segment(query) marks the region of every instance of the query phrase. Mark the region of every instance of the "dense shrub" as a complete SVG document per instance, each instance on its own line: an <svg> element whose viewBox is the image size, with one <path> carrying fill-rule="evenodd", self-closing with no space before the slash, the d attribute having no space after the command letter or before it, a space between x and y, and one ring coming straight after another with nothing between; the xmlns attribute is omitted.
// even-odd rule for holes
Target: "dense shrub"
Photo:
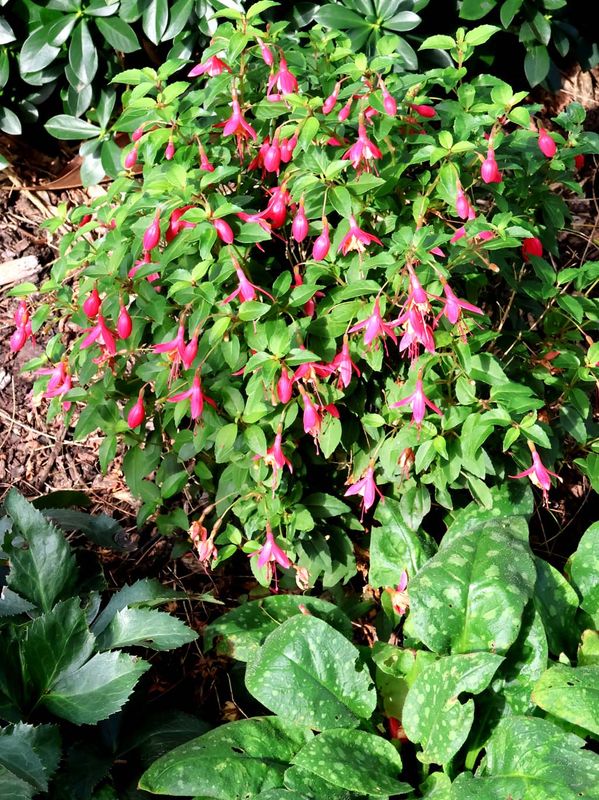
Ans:
<svg viewBox="0 0 599 800"><path fill-rule="evenodd" d="M284 23L259 27L260 2L242 17L232 10L189 80L180 60L120 74L115 81L128 86L124 110L115 127L132 135L122 174L99 200L68 215L74 229L62 239L60 256L35 303L22 302L16 314L15 350L35 331L50 335L44 357L28 364L41 375L36 390L51 399L51 415L77 413L76 439L100 428L105 436L100 452L103 469L115 458L119 440L125 441L124 473L134 494L142 499L141 522L156 514L160 530L185 529L203 508L191 531L203 562L219 563L242 545L259 580L268 584L276 566L294 566L300 586L322 578L331 585L355 571L348 530L358 531L380 494L401 498L405 508L453 507L471 496L489 507L492 487L514 476L529 477L546 503L552 480L545 467L565 459L580 466L597 486L597 441L590 400L597 373L596 305L590 296L599 272L596 262L557 270L557 237L568 216L557 187L579 190L573 173L582 153L597 145L597 136L581 131L585 112L575 103L555 120L561 132L548 133L504 82L485 74L467 83L465 62L494 29L485 26L457 36L449 52L456 66L416 75L395 74L396 37L382 37L374 58L353 54L345 37L316 27L306 34L287 35Z"/></svg>

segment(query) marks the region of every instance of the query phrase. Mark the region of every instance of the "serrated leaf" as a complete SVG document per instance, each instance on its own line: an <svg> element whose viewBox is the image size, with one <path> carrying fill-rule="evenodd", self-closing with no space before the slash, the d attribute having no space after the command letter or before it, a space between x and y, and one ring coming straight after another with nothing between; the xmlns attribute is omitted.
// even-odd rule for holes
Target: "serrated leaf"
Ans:
<svg viewBox="0 0 599 800"><path fill-rule="evenodd" d="M95 621L92 627L93 632L97 637L106 629L118 611L130 606L143 606L152 607L161 605L172 600L185 599L187 595L162 585L158 580L145 578L138 581L131 585L126 585L113 595L108 603Z"/></svg>
<svg viewBox="0 0 599 800"><path fill-rule="evenodd" d="M307 725L316 730L345 727L356 727L361 719L370 717L376 704L376 696L367 671L359 666L357 649L341 634L325 622L315 617L302 615L292 617L269 635L255 657L249 662L246 673L246 685L251 694L273 712L281 714L296 724Z"/></svg>
<svg viewBox="0 0 599 800"><path fill-rule="evenodd" d="M118 711L125 704L140 676L150 668L150 664L126 653L98 653L83 666L60 676L51 689L42 699L40 704L52 713L75 724L94 724Z"/></svg>
<svg viewBox="0 0 599 800"><path fill-rule="evenodd" d="M268 789L283 786L283 775L294 755L313 735L307 728L297 726L276 717L258 717L233 722L215 729L176 748L155 762L141 777L139 787L143 790L159 794L196 795L208 796L217 800L244 800Z"/></svg>
<svg viewBox="0 0 599 800"><path fill-rule="evenodd" d="M471 698L462 703L457 697L462 693L479 694L488 686L495 672L503 661L502 657L489 653L466 653L468 654L446 656L427 666L416 678L408 692L403 709L402 723L408 737L412 741L421 744L423 750L419 757L424 763L446 764L457 752L467 739L474 720L474 702Z"/></svg>
<svg viewBox="0 0 599 800"><path fill-rule="evenodd" d="M523 609L532 595L536 576L534 564L527 540L527 523L521 518L515 517L507 520L489 522L479 529L467 530L463 534L442 541L439 551L420 571L410 583L410 617L411 629L426 646L438 653L461 653L482 650L504 653L516 639L520 628Z"/></svg>
<svg viewBox="0 0 599 800"><path fill-rule="evenodd" d="M174 649L195 640L198 635L183 622L167 613L151 609L137 608L125 608L117 612L110 623L98 639L98 650L109 650L129 646L141 646L160 651Z"/></svg>
<svg viewBox="0 0 599 800"><path fill-rule="evenodd" d="M30 504L16 490L11 490L5 501L5 509L12 521L12 529L13 537L22 536L23 545L15 544L15 537L7 547L10 565L10 571L7 577L7 585L17 593L36 605L43 611L49 611L58 600L70 594L76 584L78 573L75 559L63 534L47 521L44 515Z"/></svg>
<svg viewBox="0 0 599 800"><path fill-rule="evenodd" d="M413 791L409 784L397 780L403 767L399 754L392 744L381 737L361 731L350 731L346 729L325 731L308 742L293 759L294 764L335 786L368 795L397 795Z"/></svg>
<svg viewBox="0 0 599 800"><path fill-rule="evenodd" d="M532 693L532 700L546 712L599 736L599 666L588 666L570 667L563 664L555 664L543 673L537 681Z"/></svg>

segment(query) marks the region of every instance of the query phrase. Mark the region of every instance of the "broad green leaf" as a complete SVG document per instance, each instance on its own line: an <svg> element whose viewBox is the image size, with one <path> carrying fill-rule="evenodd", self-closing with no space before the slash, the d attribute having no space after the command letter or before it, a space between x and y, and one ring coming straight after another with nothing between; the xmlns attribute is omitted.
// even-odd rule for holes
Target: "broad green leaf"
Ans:
<svg viewBox="0 0 599 800"><path fill-rule="evenodd" d="M46 692L53 684L60 673L64 673L77 669L89 659L94 649L94 638L88 628L85 613L81 608L78 597L58 603L52 610L39 616L27 625L22 646L23 668L27 686L37 698Z"/></svg>
<svg viewBox="0 0 599 800"><path fill-rule="evenodd" d="M34 786L27 782L19 778L0 763L0 783L3 793L3 800L31 800L37 792Z"/></svg>
<svg viewBox="0 0 599 800"><path fill-rule="evenodd" d="M445 35L434 35L426 38L422 43L418 49L420 50L433 49L450 50L456 46L456 42L451 36Z"/></svg>
<svg viewBox="0 0 599 800"><path fill-rule="evenodd" d="M365 18L349 8L335 4L328 4L320 7L315 16L317 21L324 26L341 30L366 28L369 25Z"/></svg>
<svg viewBox="0 0 599 800"><path fill-rule="evenodd" d="M285 787L298 793L307 800L312 800L316 797L320 800L354 800L355 796L354 794L338 787L319 777L314 773L294 765L287 769L284 775L284 779Z"/></svg>
<svg viewBox="0 0 599 800"><path fill-rule="evenodd" d="M437 653L464 653L481 650L505 653L518 636L524 607L532 595L536 576L535 567L527 540L527 523L520 516L501 521L494 520L477 529L467 530L462 534L443 541L437 554L424 566L410 583L410 628L425 645Z"/></svg>
<svg viewBox="0 0 599 800"><path fill-rule="evenodd" d="M580 645L578 649L577 660L578 666L599 666L599 631L585 630L582 635Z"/></svg>
<svg viewBox="0 0 599 800"><path fill-rule="evenodd" d="M462 693L479 694L488 686L495 672L503 661L503 657L488 653L469 653L458 655L445 656L431 664L417 676L407 695L403 710L402 723L409 740L421 744L423 751L418 757L425 763L447 764L467 739L474 720L474 702L471 698L462 703L457 697Z"/></svg>
<svg viewBox="0 0 599 800"><path fill-rule="evenodd" d="M474 776L464 771L452 784L451 800L506 800L510 798L525 800L597 800L599 796L599 757L594 753L583 750L584 740L573 734L569 734L547 720L531 717L511 716L500 721L486 747L486 755Z"/></svg>
<svg viewBox="0 0 599 800"><path fill-rule="evenodd" d="M451 780L445 773L435 772L430 775L420 787L421 797L431 800L451 800Z"/></svg>
<svg viewBox="0 0 599 800"><path fill-rule="evenodd" d="M413 531L406 522L400 503L390 498L386 498L385 503L378 504L374 518L380 523L380 527L371 528L369 583L374 587L394 586L399 582L403 569L407 570L410 580L435 552L436 547L434 541L424 531Z"/></svg>
<svg viewBox="0 0 599 800"><path fill-rule="evenodd" d="M76 15L65 15L59 24L44 25L31 33L24 42L19 55L19 67L22 75L41 71L54 61L60 52L60 46L68 37L77 19Z"/></svg>
<svg viewBox="0 0 599 800"><path fill-rule="evenodd" d="M54 714L76 724L94 724L108 717L119 710L127 700L141 675L149 669L150 664L142 660L123 653L99 653L78 669L62 674L41 701L41 705Z"/></svg>
<svg viewBox="0 0 599 800"><path fill-rule="evenodd" d="M563 664L555 664L540 677L535 686L532 695L532 700L546 712L599 736L599 666L588 666L570 667Z"/></svg>
<svg viewBox="0 0 599 800"><path fill-rule="evenodd" d="M358 650L341 634L325 622L315 617L302 615L292 617L269 635L255 657L249 662L246 673L246 687L256 699L272 711L297 724L309 726L317 730L357 726L360 719L370 718L376 704L376 695L366 669L358 663Z"/></svg>
<svg viewBox="0 0 599 800"><path fill-rule="evenodd" d="M570 559L565 570L570 574L572 583L581 597L581 606L585 612L591 616L596 626L599 627L599 522L596 522L587 529L580 541L577 550Z"/></svg>
<svg viewBox="0 0 599 800"><path fill-rule="evenodd" d="M463 0L460 7L459 15L462 19L471 20L476 20L482 18L492 10L497 3L497 0Z"/></svg>
<svg viewBox="0 0 599 800"><path fill-rule="evenodd" d="M23 545L15 544L15 538L8 547L10 570L6 584L17 593L33 603L43 611L49 611L59 599L69 595L76 584L78 572L74 557L63 534L47 521L44 515L30 504L16 490L11 490L5 501L5 509L12 521L12 532L14 537L22 537Z"/></svg>
<svg viewBox="0 0 599 800"><path fill-rule="evenodd" d="M158 45L161 41L162 37L166 30L168 23L169 8L167 0L148 0L144 4L143 18L142 22L144 31L153 44Z"/></svg>
<svg viewBox="0 0 599 800"><path fill-rule="evenodd" d="M504 662L498 670L492 684L493 690L504 697L513 714L531 713L534 709L531 699L532 688L547 666L548 655L547 640L542 620L532 601L525 610L521 629L517 639L507 652Z"/></svg>
<svg viewBox="0 0 599 800"><path fill-rule="evenodd" d="M398 780L403 766L399 754L390 742L381 737L361 731L350 731L346 729L325 731L308 742L294 757L293 763L336 786L362 794L375 795L403 794L413 791L411 786Z"/></svg>
<svg viewBox="0 0 599 800"><path fill-rule="evenodd" d="M100 128L84 120L68 115L61 114L50 118L44 126L49 133L57 139L66 140L77 140L94 138L98 136L101 132Z"/></svg>
<svg viewBox="0 0 599 800"><path fill-rule="evenodd" d="M93 633L98 636L103 632L113 619L117 612L129 606L141 606L154 607L170 601L185 598L186 594L169 588L161 584L158 580L145 578L138 581L131 585L126 585L113 595L106 606L97 618L92 626Z"/></svg>
<svg viewBox="0 0 599 800"><path fill-rule="evenodd" d="M533 87L537 85L543 81L549 72L550 66L550 60L548 51L546 46L542 45L536 45L531 47L527 50L524 62L524 69L529 84Z"/></svg>
<svg viewBox="0 0 599 800"><path fill-rule="evenodd" d="M561 574L551 564L535 556L535 563L537 575L533 599L543 622L550 652L557 656L562 652L571 653L576 646L578 638L575 620L579 602L576 592Z"/></svg>
<svg viewBox="0 0 599 800"><path fill-rule="evenodd" d="M96 23L99 30L102 35L114 50L125 53L132 53L140 48L136 33L130 25L117 16L105 18L97 18Z"/></svg>
<svg viewBox="0 0 599 800"><path fill-rule="evenodd" d="M244 800L266 790L283 786L283 775L293 757L313 735L306 727L299 727L277 717L258 717L230 723L217 728L176 748L155 762L142 776L139 783L140 789L157 794L167 794L179 796L201 795L220 800Z"/></svg>
<svg viewBox="0 0 599 800"><path fill-rule="evenodd" d="M261 599L245 603L220 617L207 626L204 634L206 648L212 647L217 639L217 652L244 661L250 660L259 650L267 636L275 630L286 620L301 613L301 605L313 616L323 620L349 638L352 631L351 623L347 616L333 604L315 597L300 595L270 595Z"/></svg>
<svg viewBox="0 0 599 800"><path fill-rule="evenodd" d="M98 57L96 49L90 34L87 23L84 18L75 28L72 35L69 48L69 63L73 71L83 86L89 85L95 76L98 68Z"/></svg>
<svg viewBox="0 0 599 800"><path fill-rule="evenodd" d="M43 764L30 742L16 734L12 727L0 729L0 768L4 767L8 771L14 776L30 785L34 789L38 791L46 791L48 787L48 777ZM4 786L1 771L0 773L0 790ZM2 798L11 796L5 795L3 789Z"/></svg>
<svg viewBox="0 0 599 800"><path fill-rule="evenodd" d="M477 529L492 519L505 519L506 517L519 516L531 518L534 508L534 495L528 486L512 483L491 488L492 500L492 505L490 509L481 508L479 503L473 502L457 511L444 536L444 543L469 530Z"/></svg>
<svg viewBox="0 0 599 800"><path fill-rule="evenodd" d="M151 609L137 608L125 608L117 612L109 624L98 639L98 650L109 650L133 645L147 647L158 651L174 649L195 640L198 634L191 629L181 620L167 613Z"/></svg>
<svg viewBox="0 0 599 800"><path fill-rule="evenodd" d="M467 45L476 46L486 43L496 32L500 30L497 26L491 25L481 25L469 30L466 34L465 40Z"/></svg>

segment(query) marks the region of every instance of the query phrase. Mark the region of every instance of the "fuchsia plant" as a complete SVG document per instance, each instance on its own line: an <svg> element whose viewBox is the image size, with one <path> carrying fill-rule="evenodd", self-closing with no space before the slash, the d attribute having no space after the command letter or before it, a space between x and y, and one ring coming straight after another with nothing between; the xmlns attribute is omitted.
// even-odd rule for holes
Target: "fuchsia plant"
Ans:
<svg viewBox="0 0 599 800"><path fill-rule="evenodd" d="M593 282L593 269L563 279L577 282L577 309L561 302L562 282L542 253L556 254L555 238L566 212L551 186L571 177L574 158L592 145L577 108L556 120L564 135L539 128L506 83L488 77L468 85L461 69L450 67L405 79L394 72L395 50L383 39L373 63L346 50L341 34L286 34L278 23L269 29L240 15L220 26L200 63L189 72L173 60L156 70L129 70L116 79L129 86L116 128L132 134L140 175L133 175L125 152L123 173L90 208L72 212L73 232L62 241L60 257L42 291L49 299L35 323L51 331L51 314L68 319L66 336L53 336L43 359L32 365L55 414L70 402L78 438L99 427L106 437L100 454L105 467L125 439L124 472L142 503L141 520L157 514L169 497L181 497L177 512L157 517L162 531L189 527L201 491L212 497L203 560L224 560L238 547L261 554L250 561L262 581L292 564L316 579L307 548L312 537L330 552L330 574L349 576L353 566L344 549L356 494L366 527L378 498L418 491L448 509L464 491L489 505L491 487L504 479L531 441L551 460L565 456L563 440L587 471L588 390L595 379L586 356L596 324L584 293ZM532 357L557 350L566 392L557 389L552 373ZM14 335L16 346L29 335L24 307ZM79 219L92 211L91 232L79 233ZM412 392L401 388L411 374L417 378ZM411 424L396 408L411 410Z"/></svg>

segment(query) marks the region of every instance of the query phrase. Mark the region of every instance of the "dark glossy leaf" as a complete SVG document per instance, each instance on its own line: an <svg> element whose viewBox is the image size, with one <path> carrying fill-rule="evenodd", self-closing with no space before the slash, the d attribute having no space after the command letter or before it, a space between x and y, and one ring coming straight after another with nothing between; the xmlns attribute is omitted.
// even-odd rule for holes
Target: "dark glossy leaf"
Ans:
<svg viewBox="0 0 599 800"><path fill-rule="evenodd" d="M341 5L333 4L322 5L316 14L316 18L319 23L327 27L341 30L354 29L364 29L370 26L364 17L352 10Z"/></svg>
<svg viewBox="0 0 599 800"><path fill-rule="evenodd" d="M98 18L96 24L101 34L106 40L116 51L126 53L134 52L140 48L136 33L128 23L115 16L116 17Z"/></svg>
<svg viewBox="0 0 599 800"><path fill-rule="evenodd" d="M144 31L153 44L158 45L161 41L168 24L169 9L167 0L149 0L144 4L143 19L142 23Z"/></svg>
<svg viewBox="0 0 599 800"><path fill-rule="evenodd" d="M107 650L136 645L160 651L174 649L195 640L198 634L187 626L183 621L176 618L167 613L151 609L137 608L126 608L117 612L109 624L98 638L98 649Z"/></svg>
<svg viewBox="0 0 599 800"><path fill-rule="evenodd" d="M44 126L49 133L57 139L68 140L77 140L94 138L98 136L101 132L100 128L84 120L71 116L62 114L51 117Z"/></svg>
<svg viewBox="0 0 599 800"><path fill-rule="evenodd" d="M60 52L60 47L71 33L77 19L76 15L68 15L56 23L45 25L31 33L25 41L19 55L19 67L22 74L35 73L42 70L54 61Z"/></svg>
<svg viewBox="0 0 599 800"><path fill-rule="evenodd" d="M158 580L145 578L138 581L131 585L126 585L116 592L95 621L92 627L93 632L97 637L103 632L113 619L117 612L127 607L138 606L154 607L173 600L182 599L187 597L186 593L179 592L162 585Z"/></svg>
<svg viewBox="0 0 599 800"><path fill-rule="evenodd" d="M537 85L543 81L549 73L550 65L549 55L547 49L544 45L539 45L528 48L524 62L524 70L529 84L533 87Z"/></svg>
<svg viewBox="0 0 599 800"><path fill-rule="evenodd" d="M98 57L96 49L90 34L89 28L86 21L82 20L75 28L72 35L69 50L69 63L73 71L77 76L81 85L75 88L81 89L91 83L96 74L98 67Z"/></svg>
<svg viewBox="0 0 599 800"><path fill-rule="evenodd" d="M0 130L1 130L10 135L20 135L22 131L21 123L17 115L11 110L3 106L0 106Z"/></svg>

